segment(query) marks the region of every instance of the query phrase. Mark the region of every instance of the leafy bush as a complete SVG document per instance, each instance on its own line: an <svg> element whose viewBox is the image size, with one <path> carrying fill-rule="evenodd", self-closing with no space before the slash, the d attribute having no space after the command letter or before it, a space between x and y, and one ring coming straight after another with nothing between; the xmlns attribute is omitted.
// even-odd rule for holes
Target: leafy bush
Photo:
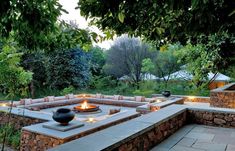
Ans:
<svg viewBox="0 0 235 151"><path fill-rule="evenodd" d="M111 76L104 76L106 77L99 76L95 76L91 79L90 84L90 86L91 88L100 90L103 89L112 88L116 87L117 83L116 79L115 81Z"/></svg>
<svg viewBox="0 0 235 151"><path fill-rule="evenodd" d="M133 91L134 96L135 95L138 95L147 97L151 97L151 96L154 92L154 90L137 90Z"/></svg>
<svg viewBox="0 0 235 151"><path fill-rule="evenodd" d="M21 134L20 130L15 130L13 126L10 124L8 125L4 125L0 127L0 143L4 142L3 141L4 136L5 132L7 134L6 139L6 143L12 147L16 149L19 149L20 142L20 138Z"/></svg>
<svg viewBox="0 0 235 151"><path fill-rule="evenodd" d="M75 92L75 88L72 86L68 86L70 87L65 88L61 91L61 95L66 95L67 94L74 93Z"/></svg>
<svg viewBox="0 0 235 151"><path fill-rule="evenodd" d="M53 89L62 89L70 86L74 86L75 88L79 88L86 87L87 84L90 78L90 73L89 69L88 56L84 51L78 48L74 49L72 49L55 53L52 54L47 61L47 68L46 66L47 74L47 84Z"/></svg>

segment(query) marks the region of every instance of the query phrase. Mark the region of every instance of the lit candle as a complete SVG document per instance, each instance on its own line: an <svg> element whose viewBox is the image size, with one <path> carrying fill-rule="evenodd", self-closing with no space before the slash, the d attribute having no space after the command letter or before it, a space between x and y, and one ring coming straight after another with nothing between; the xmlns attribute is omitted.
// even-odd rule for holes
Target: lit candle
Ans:
<svg viewBox="0 0 235 151"><path fill-rule="evenodd" d="M158 99L157 98L156 102L159 103L162 101Z"/></svg>
<svg viewBox="0 0 235 151"><path fill-rule="evenodd" d="M6 107L7 105L4 103L1 104L2 107Z"/></svg>
<svg viewBox="0 0 235 151"><path fill-rule="evenodd" d="M189 96L188 98L191 100L195 99L195 96Z"/></svg>
<svg viewBox="0 0 235 151"><path fill-rule="evenodd" d="M92 122L90 123L94 122L94 118L88 118L88 122Z"/></svg>

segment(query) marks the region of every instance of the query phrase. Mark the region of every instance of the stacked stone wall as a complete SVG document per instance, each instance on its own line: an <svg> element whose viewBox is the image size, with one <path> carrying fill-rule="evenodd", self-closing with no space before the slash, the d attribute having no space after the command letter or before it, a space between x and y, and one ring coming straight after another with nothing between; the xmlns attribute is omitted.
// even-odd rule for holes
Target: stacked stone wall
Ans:
<svg viewBox="0 0 235 151"><path fill-rule="evenodd" d="M10 124L14 126L14 128L18 130L25 126L26 126L39 123L45 122L47 120L44 120L33 118L23 116L12 114L11 114L9 122L10 122ZM0 112L0 126L3 125L4 125L8 122L9 114L6 112Z"/></svg>
<svg viewBox="0 0 235 151"><path fill-rule="evenodd" d="M229 112L222 112L214 111L196 110L188 110L187 117L188 124L189 123L193 123L207 125L213 126L226 127L235 127L235 113Z"/></svg>
<svg viewBox="0 0 235 151"><path fill-rule="evenodd" d="M231 108L235 108L235 91L211 91L210 96L210 105L213 107Z"/></svg>
<svg viewBox="0 0 235 151"><path fill-rule="evenodd" d="M165 139L174 133L184 125L186 124L186 111L169 119L159 124L155 125L154 126L152 129L138 136L127 141L121 145L115 148L112 148L112 150L125 151L136 151L140 150L143 151L147 151L149 150L157 144L158 144ZM109 149L110 148L106 149L109 150Z"/></svg>
<svg viewBox="0 0 235 151"><path fill-rule="evenodd" d="M111 126L116 125L118 124L137 117L138 116L140 116L140 114L135 114L135 115L125 118L124 118L120 120L116 120L116 121L109 124L106 124L97 128L92 129L88 131L86 131L77 135L63 139L56 138L49 136L40 134L25 130L24 129L22 130L21 139L20 151L43 151L54 147L64 143L69 142L73 140L78 139L85 136L90 134L101 130Z"/></svg>

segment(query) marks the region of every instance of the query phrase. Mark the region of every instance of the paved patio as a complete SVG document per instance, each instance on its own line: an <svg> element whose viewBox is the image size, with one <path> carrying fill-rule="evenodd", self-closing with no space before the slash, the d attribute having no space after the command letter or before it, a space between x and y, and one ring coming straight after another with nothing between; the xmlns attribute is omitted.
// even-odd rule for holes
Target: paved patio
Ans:
<svg viewBox="0 0 235 151"><path fill-rule="evenodd" d="M224 128L208 126L200 125L196 125L192 124L194 125L189 125L185 126L171 136L167 139L158 145L154 147L151 151L235 151L235 129L231 128Z"/></svg>

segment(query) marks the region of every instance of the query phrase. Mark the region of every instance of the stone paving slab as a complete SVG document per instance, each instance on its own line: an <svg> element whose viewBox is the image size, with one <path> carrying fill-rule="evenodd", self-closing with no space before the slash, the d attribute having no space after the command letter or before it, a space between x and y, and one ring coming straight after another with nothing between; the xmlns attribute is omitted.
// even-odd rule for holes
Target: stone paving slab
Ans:
<svg viewBox="0 0 235 151"><path fill-rule="evenodd" d="M209 151L225 151L226 146L227 146L226 144L222 144L211 142L197 142L191 146L194 148L201 149L203 149Z"/></svg>
<svg viewBox="0 0 235 151"><path fill-rule="evenodd" d="M235 144L235 138L233 137L228 136L224 135L216 135L213 140L213 142L217 143L230 144Z"/></svg>
<svg viewBox="0 0 235 151"><path fill-rule="evenodd" d="M184 138L180 140L177 144L178 145L189 147L193 145L196 141L196 139L190 138Z"/></svg>
<svg viewBox="0 0 235 151"><path fill-rule="evenodd" d="M233 132L235 135L235 129L233 128L224 128L208 126L192 124L190 129L186 126L182 128L181 129L158 145L154 147L151 151L235 151L235 137L232 136ZM188 133L182 133L182 129L188 129L184 131ZM181 134L181 138L179 141L180 135L178 134ZM228 134L231 133L231 136L226 134ZM179 140L176 143L175 140ZM176 145L171 145L174 144Z"/></svg>
<svg viewBox="0 0 235 151"><path fill-rule="evenodd" d="M186 135L185 136L185 137L190 138L196 139L205 140L211 141L214 137L216 135L212 134L205 133L199 132L191 132Z"/></svg>
<svg viewBox="0 0 235 151"><path fill-rule="evenodd" d="M69 125L64 126L56 122L52 121L53 122L48 122L42 125L43 127L55 130L61 131L63 132L71 130L77 128L84 126L84 123L82 123L78 121L73 121L68 124Z"/></svg>
<svg viewBox="0 0 235 151"><path fill-rule="evenodd" d="M169 151L172 147L176 145L180 140L182 140L185 135L191 131L194 127L194 125L187 125L185 126L176 132L167 139L152 149L152 151L165 150Z"/></svg>
<svg viewBox="0 0 235 151"><path fill-rule="evenodd" d="M192 147L188 147L179 145L174 146L172 149L168 150L170 151L205 151L207 150L193 148Z"/></svg>
<svg viewBox="0 0 235 151"><path fill-rule="evenodd" d="M235 144L231 145L232 144L228 144L226 150L227 151L235 151Z"/></svg>
<svg viewBox="0 0 235 151"><path fill-rule="evenodd" d="M172 106L168 106L168 107L161 110L155 111L159 113L157 114L154 113L156 112L152 112L148 114L147 114L144 116L139 117L139 118L134 119L132 120L143 122L150 123L154 124L164 122L162 121L166 121L173 116L175 116L175 114L179 114L183 112L187 109L187 107L180 105L170 105Z"/></svg>

